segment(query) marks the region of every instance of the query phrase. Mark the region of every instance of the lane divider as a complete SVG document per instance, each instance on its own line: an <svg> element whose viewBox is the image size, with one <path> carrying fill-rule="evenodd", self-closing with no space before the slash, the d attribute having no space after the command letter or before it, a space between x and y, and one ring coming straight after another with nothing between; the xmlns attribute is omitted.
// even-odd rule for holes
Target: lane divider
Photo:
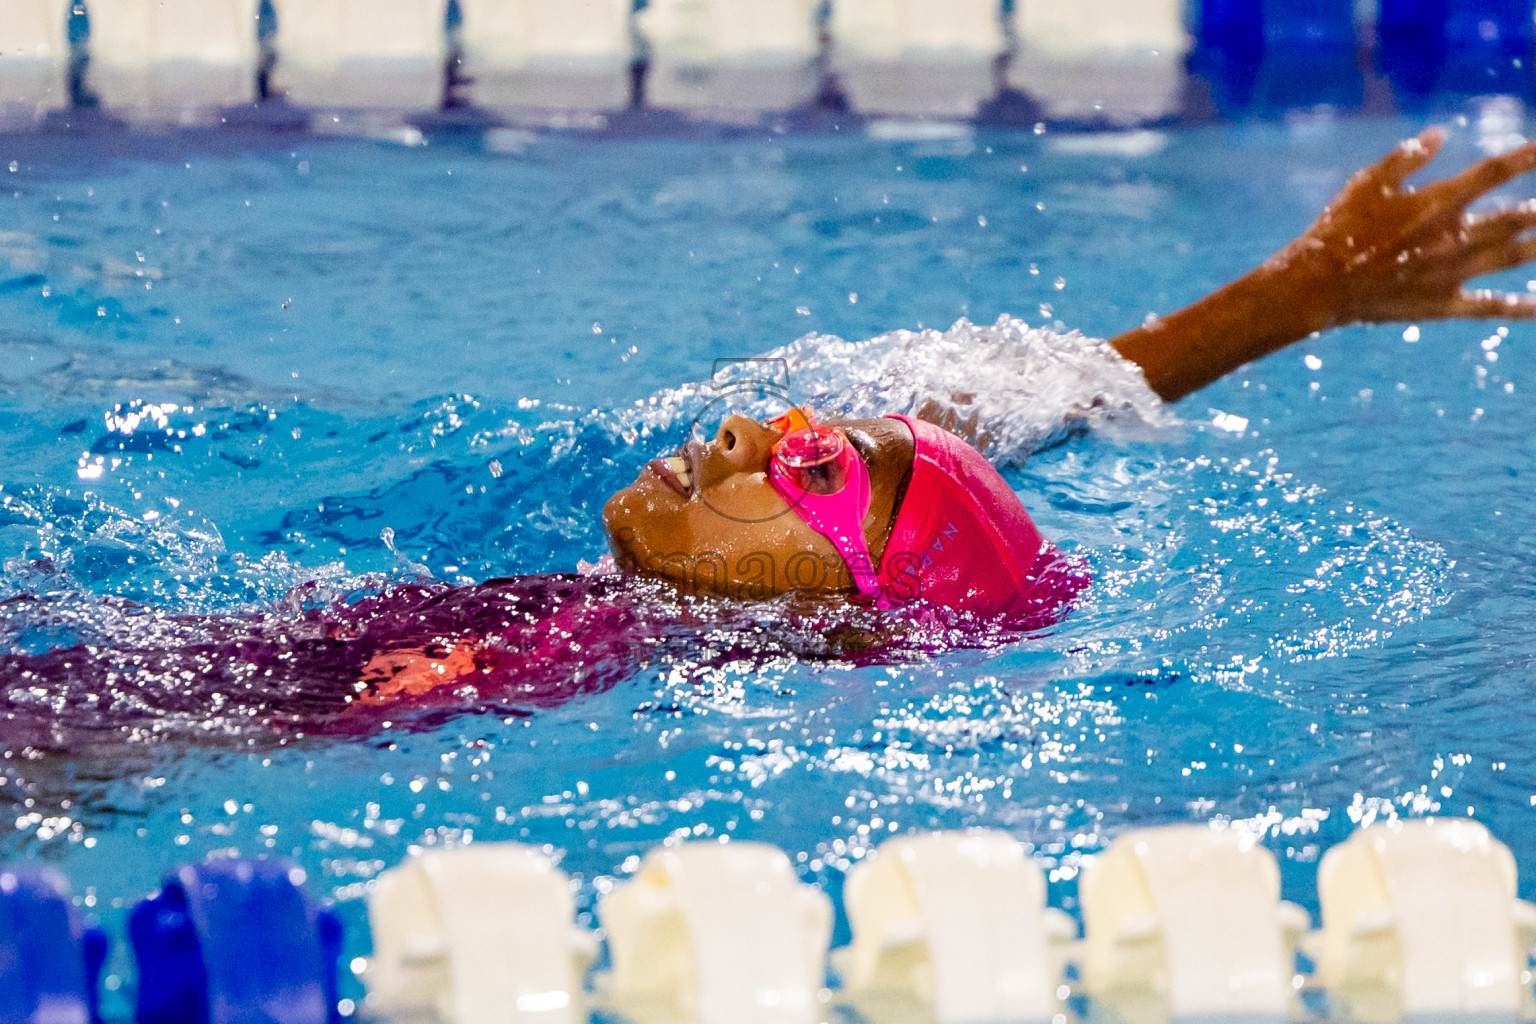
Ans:
<svg viewBox="0 0 1536 1024"><path fill-rule="evenodd" d="M165 879L160 890L135 905L127 927L138 967L137 1021L149 1024L339 1024L338 968L343 936L341 923L332 913L319 909L304 891L304 871L281 860L229 859L182 867ZM32 1017L32 1024L52 1024L49 1018Z"/></svg>
<svg viewBox="0 0 1536 1024"><path fill-rule="evenodd" d="M369 1014L392 1017L430 1015L459 1024L485 1024L529 1019L553 1024L583 1020L582 979L599 948L594 932L575 926L570 880L540 849L516 844L483 843L449 851L427 851L382 874L367 900L374 952L366 971Z"/></svg>
<svg viewBox="0 0 1536 1024"><path fill-rule="evenodd" d="M879 1016L884 1004L904 1002L929 1007L940 1021L1048 1020L1065 1011L1059 989L1077 926L1065 912L1047 906L1046 877L1017 840L1000 832L942 832L887 840L875 856L857 863L848 873L843 896L853 935L852 944L832 954L847 1000L867 1017Z"/></svg>
<svg viewBox="0 0 1536 1024"><path fill-rule="evenodd" d="M1481 825L1465 819L1422 819L1375 825L1326 852L1317 875L1323 927L1313 931L1306 910L1282 900L1276 858L1253 835L1224 827L1185 825L1131 830L1084 864L1078 884L1085 938L1068 915L1048 905L1043 872L1016 839L996 831L940 832L893 838L850 870L842 893L853 941L829 954L834 908L824 891L800 881L788 856L766 843L689 842L653 848L632 877L613 886L597 903L601 934L575 925L572 881L540 848L501 842L425 852L380 875L367 903L375 955L353 966L369 993L362 1012L371 1019L434 1019L447 1024L580 1024L594 1012L643 1024L820 1024L847 1008L869 1022L930 1021L941 1024L1065 1021L1088 1006L1090 1020L1283 1022L1308 1016L1302 993L1325 999L1337 1020L1510 1022L1536 1019L1530 958L1536 942L1536 905L1519 900L1514 856ZM339 1024L340 921L306 895L304 872L284 861L231 859L180 868L130 913L128 933L137 964L137 1020L142 1024ZM50 868L0 868L0 1024L93 1024L106 939L82 927L63 878ZM1310 977L1298 971L1298 951L1316 967ZM592 974L602 938L609 958Z"/></svg>
<svg viewBox="0 0 1536 1024"><path fill-rule="evenodd" d="M102 932L84 928L70 900L67 881L54 869L37 866L0 868L0 1021L59 1024L86 1024L99 1018L99 978L109 945Z"/></svg>
<svg viewBox="0 0 1536 1024"><path fill-rule="evenodd" d="M1087 940L1080 961L1084 989L1099 1001L1128 1010L1145 1005L1162 1006L1171 1017L1232 1016L1247 1020L1281 1020L1300 1013L1294 967L1297 943L1311 925L1307 911L1280 899L1279 871L1272 853L1245 833L1191 825L1137 830L1118 837L1106 853L1084 866L1079 887Z"/></svg>
<svg viewBox="0 0 1536 1024"><path fill-rule="evenodd" d="M0 17L0 125L28 125L72 104L99 103L114 117L141 124L202 124L296 117L326 131L341 123L382 124L454 108L464 124L599 125L634 104L721 123L757 124L761 117L821 109L872 117L971 120L1028 127L1036 117L1067 124L1132 125L1216 111L1277 110L1328 103L1355 109L1366 101L1363 56L1410 107L1437 92L1536 95L1536 31L1531 0L1371 0L757 0L584 0L573 15L570 0L4 0ZM250 115L252 102L282 95L292 105ZM69 26L89 26L79 48ZM1200 94L1186 97L1186 66Z"/></svg>

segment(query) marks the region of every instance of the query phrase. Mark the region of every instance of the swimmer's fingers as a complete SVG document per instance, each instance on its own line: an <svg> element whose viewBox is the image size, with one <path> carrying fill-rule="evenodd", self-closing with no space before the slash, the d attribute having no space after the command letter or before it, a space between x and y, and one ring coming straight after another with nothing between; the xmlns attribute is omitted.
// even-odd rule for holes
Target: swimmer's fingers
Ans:
<svg viewBox="0 0 1536 1024"><path fill-rule="evenodd" d="M1494 238L1474 248L1464 259L1461 270L1464 279L1516 268L1536 260L1536 239L1511 234L1502 239Z"/></svg>
<svg viewBox="0 0 1536 1024"><path fill-rule="evenodd" d="M1466 216L1460 226L1459 232L1466 247L1476 249L1506 245L1514 237L1526 231L1536 228L1536 200L1528 200L1517 206L1486 215Z"/></svg>
<svg viewBox="0 0 1536 1024"><path fill-rule="evenodd" d="M1445 131L1438 127L1432 127L1422 132L1415 138L1404 140L1385 157L1356 176L1356 182L1384 188L1400 187L1404 180L1428 164L1440 150L1445 140Z"/></svg>
<svg viewBox="0 0 1536 1024"><path fill-rule="evenodd" d="M1536 142L1532 142L1500 155L1482 160L1454 175L1425 187L1420 193L1442 209L1461 209L1476 199L1511 180L1536 168Z"/></svg>
<svg viewBox="0 0 1536 1024"><path fill-rule="evenodd" d="M1443 315L1449 318L1536 319L1536 295L1528 296L1482 289L1474 290L1468 289L1463 291L1451 303Z"/></svg>
<svg viewBox="0 0 1536 1024"><path fill-rule="evenodd" d="M1528 201L1518 206L1484 215L1463 215L1442 218L1419 229L1409 244L1398 252L1399 263L1414 262L1429 269L1428 276L1459 282L1485 274L1517 267L1536 259L1536 250L1522 236L1536 230L1536 201Z"/></svg>

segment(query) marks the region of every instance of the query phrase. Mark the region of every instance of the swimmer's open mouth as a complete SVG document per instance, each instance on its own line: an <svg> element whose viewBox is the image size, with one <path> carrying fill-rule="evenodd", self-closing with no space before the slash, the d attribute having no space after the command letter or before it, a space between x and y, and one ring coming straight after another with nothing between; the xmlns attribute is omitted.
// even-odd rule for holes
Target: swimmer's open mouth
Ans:
<svg viewBox="0 0 1536 1024"><path fill-rule="evenodd" d="M683 446L678 455L671 457L654 459L647 465L664 483L686 499L692 497L698 450L697 442L691 442Z"/></svg>

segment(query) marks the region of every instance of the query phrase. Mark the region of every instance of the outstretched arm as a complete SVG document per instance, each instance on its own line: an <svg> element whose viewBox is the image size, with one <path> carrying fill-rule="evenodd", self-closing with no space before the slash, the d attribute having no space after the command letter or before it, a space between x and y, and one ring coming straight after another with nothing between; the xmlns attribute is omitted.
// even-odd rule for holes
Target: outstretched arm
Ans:
<svg viewBox="0 0 1536 1024"><path fill-rule="evenodd" d="M1166 400L1176 400L1252 360L1324 329L1359 322L1473 317L1536 318L1536 297L1465 289L1467 279L1515 267L1536 258L1536 241L1524 234L1536 226L1536 201L1482 216L1469 215L1465 208L1481 195L1536 167L1536 142L1481 161L1455 175L1416 189L1403 181L1430 162L1444 143L1444 131L1433 127L1404 142L1377 164L1356 173L1315 222L1299 237L1253 271L1187 307L1111 339L1112 346L1141 367L1153 389Z"/></svg>

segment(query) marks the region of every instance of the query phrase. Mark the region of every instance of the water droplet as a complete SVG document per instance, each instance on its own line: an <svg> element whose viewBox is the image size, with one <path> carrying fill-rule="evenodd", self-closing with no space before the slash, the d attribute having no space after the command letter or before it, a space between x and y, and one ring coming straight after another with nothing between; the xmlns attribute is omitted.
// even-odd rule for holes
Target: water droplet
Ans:
<svg viewBox="0 0 1536 1024"><path fill-rule="evenodd" d="M857 292L850 292L848 296L848 300L850 304L857 304L859 297Z"/></svg>
<svg viewBox="0 0 1536 1024"><path fill-rule="evenodd" d="M592 333L598 335L602 334L602 327L599 321L592 324Z"/></svg>
<svg viewBox="0 0 1536 1024"><path fill-rule="evenodd" d="M1421 336L1420 328L1416 325L1409 325L1402 333L1402 340L1409 343L1415 343L1419 341Z"/></svg>
<svg viewBox="0 0 1536 1024"><path fill-rule="evenodd" d="M11 173L15 173L19 171L19 165L18 161L13 160L9 163L8 168Z"/></svg>
<svg viewBox="0 0 1536 1024"><path fill-rule="evenodd" d="M1054 288L1059 291L1064 289L1066 286L1066 281L1064 277L1058 276L1053 283Z"/></svg>
<svg viewBox="0 0 1536 1024"><path fill-rule="evenodd" d="M1320 370L1323 364L1320 358L1313 354L1307 354L1304 358L1304 362L1308 369L1315 371Z"/></svg>

